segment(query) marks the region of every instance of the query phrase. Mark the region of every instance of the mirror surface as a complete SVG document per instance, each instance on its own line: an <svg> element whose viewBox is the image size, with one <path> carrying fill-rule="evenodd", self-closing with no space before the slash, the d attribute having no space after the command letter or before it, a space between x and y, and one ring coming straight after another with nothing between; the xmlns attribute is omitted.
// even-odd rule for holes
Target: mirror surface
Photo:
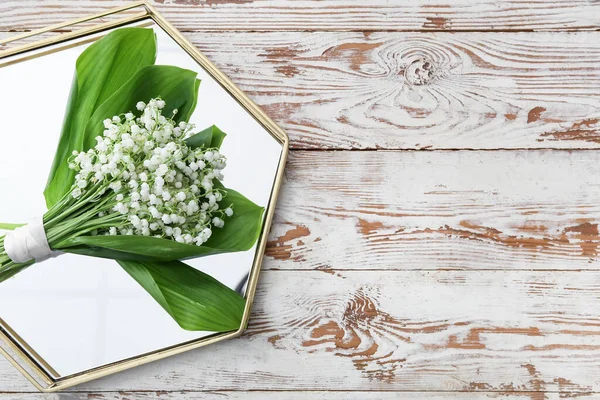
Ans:
<svg viewBox="0 0 600 400"><path fill-rule="evenodd" d="M184 331L115 261L66 254L31 267L0 284L0 318L37 354L29 353L54 377L63 377L207 336L214 333ZM43 192L58 141L77 58L92 41L108 33L104 33L60 44L37 51L0 60L0 114L3 122L0 150L0 221L7 223L24 223L43 214L46 210ZM159 26L146 20L132 25L141 25L153 29L157 35L158 51L156 64L167 64L196 71L201 81L197 107L190 121L200 130L215 124L228 134L221 151L228 159L224 184L242 193L258 205L266 207L270 198L282 151L282 145L259 123ZM190 265L211 275L233 289L243 284L252 267L257 245L249 251L208 257L187 261ZM29 58L33 53L41 56Z"/></svg>

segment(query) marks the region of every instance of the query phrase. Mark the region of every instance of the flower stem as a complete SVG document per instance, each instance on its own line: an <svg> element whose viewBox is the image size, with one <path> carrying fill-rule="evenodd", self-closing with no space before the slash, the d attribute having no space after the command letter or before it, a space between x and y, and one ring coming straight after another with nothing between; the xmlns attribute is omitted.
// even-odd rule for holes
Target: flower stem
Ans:
<svg viewBox="0 0 600 400"><path fill-rule="evenodd" d="M51 249L60 250L63 243L80 236L89 234L99 229L117 225L126 218L122 215L112 211L116 194L112 192L104 193L108 184L101 182L79 199L74 199L70 192L66 195L47 211L43 218L47 239ZM23 263L14 263L7 254L4 246L5 236L0 236L0 283L33 264L34 260ZM100 212L107 213L102 217L97 217Z"/></svg>

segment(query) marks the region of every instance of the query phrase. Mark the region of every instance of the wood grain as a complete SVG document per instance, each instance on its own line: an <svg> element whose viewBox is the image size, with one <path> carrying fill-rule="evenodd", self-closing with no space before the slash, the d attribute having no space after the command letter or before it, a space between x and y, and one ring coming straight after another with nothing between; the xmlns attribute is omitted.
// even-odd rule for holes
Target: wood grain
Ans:
<svg viewBox="0 0 600 400"><path fill-rule="evenodd" d="M467 151L421 152L294 152L287 167L285 181L267 251L268 260L263 267L278 269L320 269L327 271L346 269L372 270L376 269L425 270L449 269L564 270L598 269L600 265L598 225L600 218L599 154L595 151L546 151L507 151L477 152Z"/></svg>
<svg viewBox="0 0 600 400"><path fill-rule="evenodd" d="M87 393L151 390L155 392L168 391L254 390L317 391L481 391L536 392L523 395L542 400L545 392L582 395L599 391L598 362L600 355L600 322L597 311L600 306L600 273L596 271L568 272L484 271L339 271L333 275L317 271L267 271L262 274L251 322L247 333L241 338L194 351L83 385L71 391ZM29 384L4 363L0 384L15 391L30 390Z"/></svg>
<svg viewBox="0 0 600 400"><path fill-rule="evenodd" d="M594 0L507 0L503 1L483 0L437 0L432 1L414 0L372 0L367 3L357 0L320 1L313 0L158 0L153 2L166 17L182 30L334 30L383 30L387 31L444 30L551 30L596 29L600 22L599 11L600 5ZM74 0L55 0L35 1L3 0L0 4L0 30L20 30L33 29L98 12L125 4L125 1L105 0L78 1Z"/></svg>
<svg viewBox="0 0 600 400"><path fill-rule="evenodd" d="M600 61L599 32L561 33L393 33L321 33L287 32L283 33L190 33L186 35L265 110L279 124L291 135L293 149L451 149L546 148L600 148Z"/></svg>
<svg viewBox="0 0 600 400"><path fill-rule="evenodd" d="M600 48L597 44L600 33L464 33L293 33L215 34L188 34L189 38L279 123L291 136L293 149L465 149L532 148L599 148L600 102L597 95L600 91Z"/></svg>

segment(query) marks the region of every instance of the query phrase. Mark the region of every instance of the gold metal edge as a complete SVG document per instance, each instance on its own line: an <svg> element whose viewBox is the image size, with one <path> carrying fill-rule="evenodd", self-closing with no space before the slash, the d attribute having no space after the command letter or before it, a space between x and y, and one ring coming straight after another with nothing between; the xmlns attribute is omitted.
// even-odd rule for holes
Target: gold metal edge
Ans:
<svg viewBox="0 0 600 400"><path fill-rule="evenodd" d="M22 347L26 353L30 354L33 359L44 367L48 371L56 377L61 375L43 358L15 331L0 317L0 331L7 331L4 334L9 337L14 338L14 342L18 343L20 347Z"/></svg>
<svg viewBox="0 0 600 400"><path fill-rule="evenodd" d="M54 384L54 379L51 377L37 365L37 363L33 362L29 357L13 339L5 333L4 329L0 329L0 339L14 352L21 358L25 360L28 365L37 375L41 379L48 385ZM19 363L19 371L23 373L29 381L33 383L36 387L40 386L38 381L22 366ZM15 362L18 363L6 350L3 346L0 346L0 351L11 363Z"/></svg>
<svg viewBox="0 0 600 400"><path fill-rule="evenodd" d="M47 392L50 387L45 387L39 384L39 382L24 368L2 347L0 347L0 352L9 362L12 365L23 375L41 392Z"/></svg>
<svg viewBox="0 0 600 400"><path fill-rule="evenodd" d="M0 68L16 64L36 58L52 54L80 46L99 40L103 36L96 36L83 40L77 41L73 43L67 44L61 47L39 52L28 56L19 58L4 62L5 63L0 62ZM140 27L144 27L152 25L154 22L147 14L146 17L139 20L149 19L147 23L141 23L135 26ZM89 34L91 35L98 32L93 32Z"/></svg>
<svg viewBox="0 0 600 400"><path fill-rule="evenodd" d="M0 45L24 39L30 37L60 29L92 20L138 7L141 7L145 5L145 1L138 1L122 7L112 9L96 14L89 15L78 19L68 21L25 33L19 35L15 35L0 41Z"/></svg>
<svg viewBox="0 0 600 400"><path fill-rule="evenodd" d="M0 346L0 351L39 391L48 393L54 392L134 367L241 335L247 327L259 277L261 264L265 252L268 235L274 214L276 202L280 192L286 162L289 150L289 136L236 86L232 81L201 53L149 4L144 2L138 2L126 7L122 7L93 16L80 19L70 23L60 24L30 33L9 41L17 40L63 27L143 6L147 12L81 30L63 34L57 37L39 41L0 53L0 59L23 52L29 51L139 20L149 17L163 29L202 67L212 76L282 145L282 151L263 226L249 279L246 297L247 301L240 328L236 331L222 333L208 338L204 338L108 365L73 375L55 379L39 368L29 356L15 347L15 343L0 331L0 335L49 386L43 388L36 379Z"/></svg>
<svg viewBox="0 0 600 400"><path fill-rule="evenodd" d="M147 11L138 14L113 21L111 21L76 31L61 34L58 36L45 39L11 49L0 51L0 59L4 58L24 52L45 47L49 45L53 45L65 41L112 28L146 18L149 16Z"/></svg>
<svg viewBox="0 0 600 400"><path fill-rule="evenodd" d="M269 203L267 208L265 221L255 257L253 268L248 284L246 294L246 306L242 322L240 328L237 333L239 337L246 329L249 321L258 283L261 268L272 223L274 217L275 209L282 185L285 168L289 151L289 142L286 140L283 145L282 152Z"/></svg>
<svg viewBox="0 0 600 400"><path fill-rule="evenodd" d="M238 336L237 331L221 333L211 337L195 340L182 345L178 345L144 355L121 361L77 374L54 381L53 385L44 391L47 392L54 392L109 375L165 358L185 352Z"/></svg>

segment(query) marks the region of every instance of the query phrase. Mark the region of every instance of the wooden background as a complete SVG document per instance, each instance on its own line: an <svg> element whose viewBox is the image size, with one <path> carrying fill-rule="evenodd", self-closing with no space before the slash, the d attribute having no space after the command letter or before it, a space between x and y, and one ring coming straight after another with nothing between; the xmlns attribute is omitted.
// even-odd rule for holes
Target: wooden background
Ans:
<svg viewBox="0 0 600 400"><path fill-rule="evenodd" d="M600 179L600 1L587 0L161 0L155 5L292 136L292 150L249 329L244 337L148 365L68 390L65 394L41 396L3 359L0 363L0 399L336 399L515 399L600 398ZM124 4L113 0L0 0L0 38Z"/></svg>

